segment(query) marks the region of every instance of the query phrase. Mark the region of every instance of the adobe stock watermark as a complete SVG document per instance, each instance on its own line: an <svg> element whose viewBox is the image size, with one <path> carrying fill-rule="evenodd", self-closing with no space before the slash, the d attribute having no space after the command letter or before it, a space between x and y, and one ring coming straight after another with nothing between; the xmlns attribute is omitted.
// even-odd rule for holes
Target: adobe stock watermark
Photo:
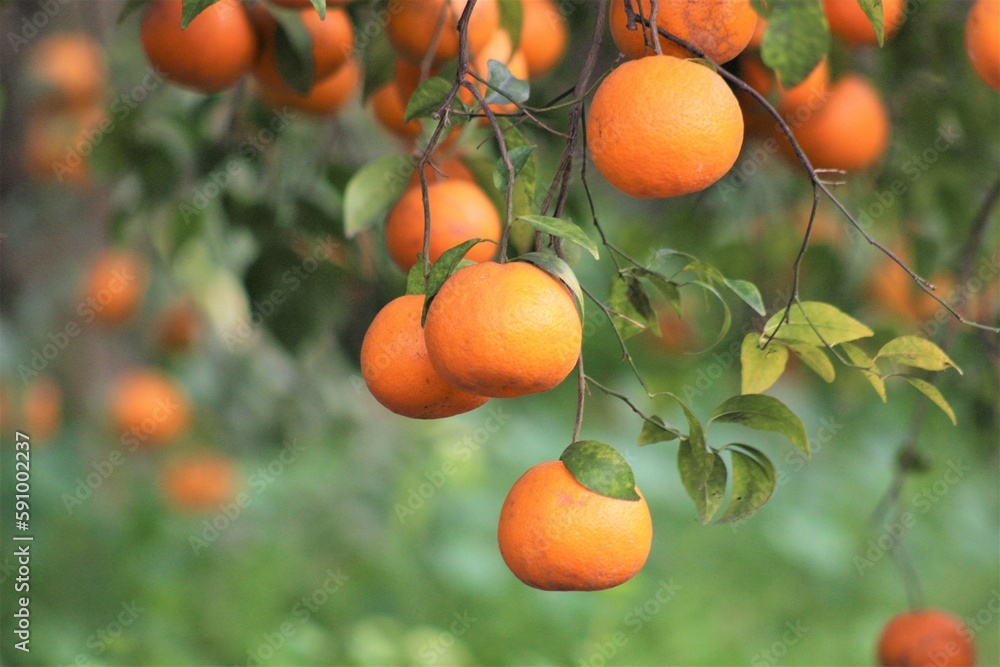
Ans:
<svg viewBox="0 0 1000 667"><path fill-rule="evenodd" d="M426 480L408 490L405 504L397 502L393 508L400 524L405 524L406 520L417 513L445 484L450 476L459 469L459 464L468 462L482 447L496 433L511 419L511 415L505 413L502 405L491 405L481 426L474 429L460 440L455 441L449 448L445 459L438 468L424 473Z"/></svg>
<svg viewBox="0 0 1000 667"><path fill-rule="evenodd" d="M305 451L305 447L293 440L284 446L280 454L265 465L259 466L247 479L248 491L242 491L233 500L221 504L217 513L212 517L203 520L200 533L189 535L188 542L193 552L197 556L211 545L241 517L244 510L252 505L254 498L262 493L280 477L284 474L286 468L296 461L301 454Z"/></svg>
<svg viewBox="0 0 1000 667"><path fill-rule="evenodd" d="M249 317L237 323L234 331L223 333L223 339L230 353L234 352L237 345L250 339L253 335L268 319L276 314L290 295L298 290L317 270L322 262L335 253L341 243L329 236L315 246L311 254L303 259L300 263L290 267L281 274L278 286L273 287L265 296L252 301Z"/></svg>
<svg viewBox="0 0 1000 667"><path fill-rule="evenodd" d="M321 585L295 603L290 610L290 619L283 622L276 628L261 635L261 642L255 647L247 651L246 667L258 667L273 658L276 654L309 620L321 608L349 581L349 577L339 566L335 571L331 569L325 570L326 578Z"/></svg>
<svg viewBox="0 0 1000 667"><path fill-rule="evenodd" d="M86 667L91 664L94 659L99 659L107 651L109 647L123 635L126 629L133 625L141 614L145 612L145 608L138 606L134 598L131 602L125 602L121 604L122 610L117 617L102 628L87 637L85 644L86 650L77 654L72 664L78 667ZM102 660L97 660L97 664L103 664Z"/></svg>
<svg viewBox="0 0 1000 667"><path fill-rule="evenodd" d="M868 571L888 553L901 542L907 530L915 525L918 517L926 514L960 482L971 467L960 459L957 461L949 460L944 472L931 486L920 491L913 496L909 503L910 508L901 512L897 518L883 526L878 536L869 539L863 554L855 555L853 561L859 577L863 577Z"/></svg>
<svg viewBox="0 0 1000 667"><path fill-rule="evenodd" d="M470 615L468 611L452 613L454 619L451 623L448 630L444 630L436 636L425 641L418 650L419 660L425 664L435 664L445 652L455 644L458 638L466 634L473 624L478 622L477 618Z"/></svg>
<svg viewBox="0 0 1000 667"><path fill-rule="evenodd" d="M629 644L630 640L652 621L678 593L682 589L681 585L675 583L672 578L668 580L661 579L655 592L642 603L635 606L627 612L623 618L622 624L632 632L627 634L624 630L617 630L606 640L596 643L590 655L579 663L582 667L604 667L625 647Z"/></svg>
<svg viewBox="0 0 1000 667"><path fill-rule="evenodd" d="M787 655L789 648L794 647L809 630L800 619L794 622L786 621L784 633L768 647L754 654L751 660L751 667L769 667L777 664Z"/></svg>

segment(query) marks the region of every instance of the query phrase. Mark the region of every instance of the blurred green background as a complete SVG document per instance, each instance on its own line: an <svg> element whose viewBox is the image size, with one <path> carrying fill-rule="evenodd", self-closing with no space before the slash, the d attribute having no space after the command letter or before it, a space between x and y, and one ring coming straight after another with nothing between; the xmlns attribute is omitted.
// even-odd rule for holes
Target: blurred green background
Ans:
<svg viewBox="0 0 1000 667"><path fill-rule="evenodd" d="M3 663L33 665L494 665L870 665L881 626L908 605L904 579L885 547L896 529L873 514L894 478L896 452L918 412L925 412L916 441L929 469L907 477L898 502L914 519L903 540L927 605L950 610L973 627L982 665L1000 664L1000 563L996 336L960 328L950 352L965 374L945 373L939 385L957 413L957 428L901 381L889 383L889 402L883 405L862 377L843 369L829 386L801 366L790 368L773 389L804 421L815 453L807 463L777 437L718 426L710 445L735 437L768 451L780 470L778 491L756 517L736 525L701 526L675 472L676 442L636 447L640 423L626 405L597 393L588 398L582 436L612 443L626 454L653 515L655 541L645 570L617 589L596 593L547 593L525 587L505 568L496 545L496 522L506 491L529 466L559 456L572 434L576 398L573 380L545 395L492 402L474 412L438 422L417 422L390 414L367 394L356 363L361 337L378 307L403 291L403 276L384 258L377 232L347 242L342 225L343 186L362 163L403 150L356 100L334 120L299 118L259 151L241 155L240 143L270 121L270 113L242 90L206 98L164 84L146 91L96 144L88 183L40 182L23 164L24 135L32 114L23 63L36 39L63 30L86 30L107 47L111 102L140 88L147 69L138 41L136 16L116 27L119 2L64 2L23 49L4 42L0 236L3 538L0 566ZM877 83L891 112L893 140L881 167L850 176L836 192L851 210L869 213L870 231L882 240L903 244L924 276L956 272L955 258L1000 164L1000 98L971 72L961 43L966 2L914 2L900 33L881 50L832 47L833 72L860 71ZM638 201L616 192L590 169L598 215L618 246L643 259L659 246L687 251L759 286L771 311L788 286L810 195L803 176L749 138L737 169L757 165L703 193L664 201ZM153 281L137 315L124 326L87 325L43 369L62 391L62 414L51 438L33 438L31 496L31 653L14 650L13 442L27 385L20 368L76 315L81 282L89 260L112 243L127 245L148 259ZM760 322L734 301L734 326L721 344L698 355L719 328L719 307L685 291L685 326L664 315L667 342L643 333L630 345L652 390L676 392L701 416L739 389L739 367L727 350ZM935 320L905 318L870 297L870 276L881 260L825 203L804 269L803 297L831 302L876 328L875 345L901 334L935 334ZM129 452L107 422L108 388L122 371L143 365L166 369L189 393L195 412L191 432L167 448ZM248 502L204 512L184 512L166 503L158 477L167 463L202 448L234 458ZM684 420L673 404L647 400L625 364L609 326L592 307L587 313L584 355L589 374L677 424ZM574 84L593 29L594 3L563 3L573 38L564 62L532 87L532 100L547 100ZM236 334L267 290L322 240L337 250L246 338ZM156 343L161 309L182 295L197 303L202 331L191 350L168 355ZM190 219L183 209L235 155L238 175ZM611 262L570 257L582 283L606 297ZM4 35L18 33L44 2L7 2L0 16ZM553 137L528 130L540 151L542 180L550 178L561 147ZM911 168L942 130L959 138L913 178ZM976 264L998 273L996 210ZM577 186L566 212L592 234L586 199ZM96 470L100 480L79 504L65 500ZM901 178L907 187L876 215L872 206ZM613 45L604 44L598 73L614 63ZM463 148L474 154L483 135L464 137ZM112 451L125 459L102 476Z"/></svg>

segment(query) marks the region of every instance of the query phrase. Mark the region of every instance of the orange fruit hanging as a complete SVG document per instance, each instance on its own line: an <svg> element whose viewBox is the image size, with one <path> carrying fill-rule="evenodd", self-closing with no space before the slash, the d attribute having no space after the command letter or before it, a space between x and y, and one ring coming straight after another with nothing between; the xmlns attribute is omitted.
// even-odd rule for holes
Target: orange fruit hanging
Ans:
<svg viewBox="0 0 1000 667"><path fill-rule="evenodd" d="M361 352L361 371L366 384L376 400L394 413L416 419L432 419L448 417L469 411L486 403L490 399L454 388L444 381L429 362L421 321L424 299L423 295L406 295L397 298L382 308L370 325L363 340Z"/></svg>
<svg viewBox="0 0 1000 667"><path fill-rule="evenodd" d="M523 52L526 62L529 78L535 79L550 71L564 57L568 40L568 29L565 17L553 0L523 0L523 22L519 50Z"/></svg>
<svg viewBox="0 0 1000 667"><path fill-rule="evenodd" d="M883 630L878 646L878 660L881 667L973 667L975 663L975 649L972 638L966 631L961 619L940 610L926 609L899 614L889 621Z"/></svg>
<svg viewBox="0 0 1000 667"><path fill-rule="evenodd" d="M652 543L652 523L646 501L641 497L636 501L616 499L593 492L579 483L560 460L543 462L531 468L515 482L502 505L498 529L499 548L504 561L516 577L529 586L548 591L586 591L601 590L620 585L634 576L646 562Z"/></svg>
<svg viewBox="0 0 1000 667"><path fill-rule="evenodd" d="M574 297L561 281L531 263L514 261L504 264L485 262L461 269L446 281L430 305L425 324L425 335L430 361L447 383L471 393L495 397L512 397L547 391L562 382L575 366L581 350L582 328Z"/></svg>
<svg viewBox="0 0 1000 667"><path fill-rule="evenodd" d="M361 79L361 70L356 60L352 59L346 62L332 75L316 83L307 94L302 95L285 85L277 87L261 86L260 92L264 103L277 110L286 106L312 115L321 116L335 114L355 98L359 90Z"/></svg>
<svg viewBox="0 0 1000 667"><path fill-rule="evenodd" d="M236 497L240 485L237 464L230 458L219 454L207 453L199 453L174 461L162 470L160 482L162 492L171 506L182 511L204 511L216 509L224 503L230 502Z"/></svg>
<svg viewBox="0 0 1000 667"><path fill-rule="evenodd" d="M878 44L875 31L870 21L856 0L823 0L824 8L831 33L847 44L855 46ZM898 29L904 18L905 0L882 0L884 31L884 39L888 40Z"/></svg>
<svg viewBox="0 0 1000 667"><path fill-rule="evenodd" d="M494 60L503 63L514 77L526 81L528 77L528 69L525 57L521 50L512 51L512 43L509 35L506 30L498 29L487 43L476 55L470 64L472 71L483 79L489 80L489 61ZM493 103L488 106L495 113L509 114L517 112L518 108L514 103ZM478 103L470 92L463 88L460 92L460 98L479 112ZM489 90L485 84L475 83L480 93L484 98L488 96ZM469 76L469 81L476 82L473 78Z"/></svg>
<svg viewBox="0 0 1000 667"><path fill-rule="evenodd" d="M703 65L670 56L651 56L623 63L600 84L594 96L587 119L587 140L591 156L600 173L619 190L636 197L668 197L699 191L713 184L731 168L739 154L743 140L744 124L739 104L729 87L719 75Z"/></svg>
<svg viewBox="0 0 1000 667"><path fill-rule="evenodd" d="M189 426L190 410L188 399L183 391L172 378L157 370L146 369L133 371L117 379L111 390L108 400L112 424L123 440L131 449L140 446L163 445L183 434Z"/></svg>
<svg viewBox="0 0 1000 667"><path fill-rule="evenodd" d="M404 123L405 107L395 81L390 81L371 94L369 98L369 103L373 116L383 128L400 138L411 141L419 137L421 130L420 122L416 118Z"/></svg>
<svg viewBox="0 0 1000 667"><path fill-rule="evenodd" d="M321 81L333 75L347 60L354 48L353 28L346 12L342 9L329 9L324 20L312 7L299 12L299 16L305 29L310 36L312 44L313 71L314 81ZM253 16L260 40L260 48L253 66L253 73L263 87L274 89L290 89L282 77L277 66L276 37L279 23L260 5L255 5Z"/></svg>
<svg viewBox="0 0 1000 667"><path fill-rule="evenodd" d="M745 49L754 33L757 23L757 15L754 11L749 0L677 0L670 2L660 2L658 7L657 26L702 50L709 58L718 63L729 62ZM632 60L655 54L654 49L647 45L644 33L649 31L637 20L635 30L628 30L628 17L622 0L614 0L610 3L609 22L612 38L621 52ZM692 53L662 36L658 36L662 54L685 58L694 57ZM651 8L648 0L642 0L642 16L648 19ZM632 0L632 8L638 15L639 2Z"/></svg>
<svg viewBox="0 0 1000 667"><path fill-rule="evenodd" d="M95 104L102 104L107 85L107 67L103 51L99 43L84 33L68 32L54 34L41 38L29 54L25 66L26 83L32 96L37 98L39 105L45 107L84 109Z"/></svg>
<svg viewBox="0 0 1000 667"><path fill-rule="evenodd" d="M1000 0L976 0L968 15L965 27L965 46L970 63L982 80L996 90L1000 90Z"/></svg>
<svg viewBox="0 0 1000 667"><path fill-rule="evenodd" d="M433 64L440 64L456 56L459 48L458 21L466 6L466 0L407 0L396 5L397 12L390 12L386 32L390 42L398 55L419 66L437 36L432 60ZM477 0L469 22L468 41L470 54L475 54L485 45L499 25L499 0Z"/></svg>
<svg viewBox="0 0 1000 667"><path fill-rule="evenodd" d="M235 84L251 68L257 49L257 38L250 20L241 3L236 0L222 0L208 7L190 22L186 29L181 30L182 0L152 0L145 10L141 23L140 35L143 48L149 61L160 70L167 79L179 85L206 93L218 92Z"/></svg>
<svg viewBox="0 0 1000 667"><path fill-rule="evenodd" d="M119 324L127 320L138 308L147 290L149 279L148 270L145 260L140 256L128 251L120 250L106 250L99 254L92 262L85 278L83 292L83 301L80 308L85 321L95 321L111 324Z"/></svg>
<svg viewBox="0 0 1000 667"><path fill-rule="evenodd" d="M435 262L446 250L472 238L480 238L500 241L502 225L499 215L488 196L475 184L466 180L452 178L429 184L428 191L431 221L429 255L430 262ZM417 261L417 255L422 252L425 224L422 191L418 185L406 191L389 213L385 230L386 247L395 264L406 273ZM485 261L493 258L498 250L496 244L484 242L476 245L465 255L472 261Z"/></svg>

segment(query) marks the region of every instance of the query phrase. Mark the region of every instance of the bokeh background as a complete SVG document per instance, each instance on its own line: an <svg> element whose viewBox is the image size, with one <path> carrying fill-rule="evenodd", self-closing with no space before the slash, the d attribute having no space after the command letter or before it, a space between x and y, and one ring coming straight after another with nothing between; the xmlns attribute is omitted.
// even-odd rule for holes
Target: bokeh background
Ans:
<svg viewBox="0 0 1000 667"><path fill-rule="evenodd" d="M770 503L744 524L702 527L675 471L676 442L638 448L639 421L623 403L596 393L588 399L582 437L610 442L626 454L653 514L654 542L647 567L626 585L601 593L545 593L524 586L505 568L496 546L496 520L506 492L524 469L559 455L572 434L576 395L572 379L548 394L491 403L466 415L426 424L394 416L373 400L361 380L356 356L367 324L381 305L402 292L404 277L386 260L377 230L348 241L343 234L343 187L362 164L405 148L377 126L358 98L332 120L296 116L277 135L241 151L273 117L245 87L210 98L148 81L135 16L116 26L121 1L21 0L2 4L2 140L0 221L3 543L0 566L3 663L32 665L494 665L871 665L881 625L908 605L905 573L913 566L927 605L951 610L974 628L982 665L1000 664L1000 501L998 497L997 338L967 327L956 330L950 352L966 374L944 373L939 385L955 410L958 427L897 379L883 405L862 377L843 368L829 386L800 365L789 369L772 391L802 416L815 451L807 463L776 436L716 427L710 445L737 438L766 450L780 469L780 485ZM876 83L891 113L893 142L879 167L849 176L836 192L878 238L904 250L924 276L954 276L959 252L1000 164L1000 98L971 71L961 41L967 2L909 2L907 21L884 49L831 47L833 72L859 71ZM590 170L598 214L616 244L641 259L659 246L684 250L760 287L771 310L787 290L810 196L803 174L750 138L733 174L704 194L647 203L619 194ZM93 140L83 177L61 181L29 160L30 134L39 115L28 62L33 46L61 31L85 31L103 45L110 73L106 102L114 128ZM706 353L721 321L719 307L685 291L685 320L663 311L663 339L643 333L630 346L652 389L679 393L702 416L740 388L732 344L761 322L735 302L733 329ZM907 311L880 300L876 277L887 267L826 202L805 264L803 295L832 303L875 327L877 344L901 334L939 335L946 329L933 302ZM139 367L160 367L192 398L192 428L169 446L130 451L108 422L109 389L120 374ZM127 246L147 261L152 281L138 312L124 325L89 324L40 366L44 392L25 365L78 315L82 283L91 259L110 246ZM31 570L32 651L13 651L13 437L32 427ZM171 503L162 490L161 472L173 462L205 449L231 459L246 502L193 513ZM677 424L684 420L672 404L645 399L605 322L592 307L585 318L587 373ZM591 37L594 2L563 3L572 38L565 60L532 88L532 100L547 100L574 84ZM922 412L916 443L927 470L906 477L897 506L909 515L902 569L887 548L901 533L878 509L895 476L897 452L917 414ZM996 324L997 217L995 210L976 260L978 313ZM179 300L194 304L191 343L180 351L162 345L164 310ZM582 283L606 296L611 263L571 256ZM561 143L549 135L527 130L538 146L542 179L550 178ZM588 221L587 201L578 187L568 203L569 218ZM494 155L474 132L459 143L466 156ZM282 285L283 303L251 322L270 290ZM293 290L280 280L287 270L315 266ZM232 181L212 190L211 173L236 164ZM597 71L610 69L616 55L606 42ZM40 12L48 18L30 35L25 30Z"/></svg>

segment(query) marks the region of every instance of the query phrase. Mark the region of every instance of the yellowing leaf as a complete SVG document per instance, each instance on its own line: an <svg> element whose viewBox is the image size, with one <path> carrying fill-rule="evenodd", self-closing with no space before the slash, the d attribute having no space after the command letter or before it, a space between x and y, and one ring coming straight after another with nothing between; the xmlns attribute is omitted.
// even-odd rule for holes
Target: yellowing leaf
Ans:
<svg viewBox="0 0 1000 667"><path fill-rule="evenodd" d="M752 332L744 337L741 349L741 394L758 394L764 392L774 384L784 371L788 356L788 349L774 340L766 349L759 349L758 344L758 335Z"/></svg>
<svg viewBox="0 0 1000 667"><path fill-rule="evenodd" d="M961 369L936 344L922 337L909 335L896 338L885 344L877 354L876 358L889 358L906 365L932 371L939 371L954 368L962 375Z"/></svg>

